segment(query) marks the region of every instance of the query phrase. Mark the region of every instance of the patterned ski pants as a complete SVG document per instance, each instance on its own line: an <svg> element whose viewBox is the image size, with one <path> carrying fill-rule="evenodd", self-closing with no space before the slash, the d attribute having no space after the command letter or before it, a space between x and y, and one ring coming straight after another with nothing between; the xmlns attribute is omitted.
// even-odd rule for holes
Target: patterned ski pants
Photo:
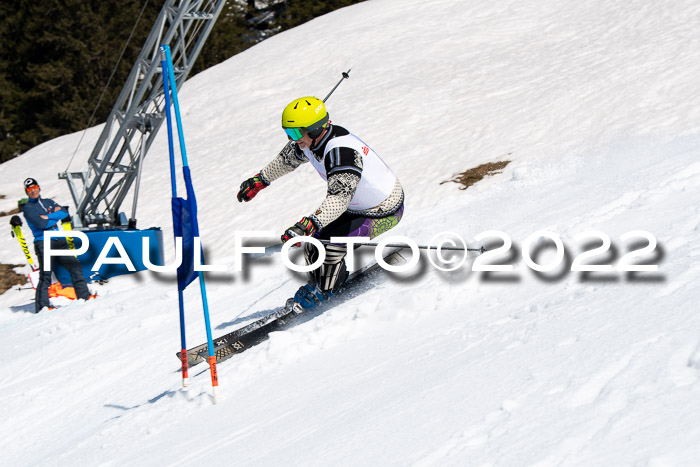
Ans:
<svg viewBox="0 0 700 467"><path fill-rule="evenodd" d="M328 240L332 237L348 237L363 236L372 239L396 226L402 218L404 208L403 204L396 213L380 218L371 218L347 213L343 214L320 232L319 239ZM321 267L309 273L311 283L318 286L325 292L334 292L342 286L348 275L345 263L345 257L347 253L347 244L325 244L326 257ZM305 260L307 265L313 264L319 256L315 247L307 242L304 247Z"/></svg>

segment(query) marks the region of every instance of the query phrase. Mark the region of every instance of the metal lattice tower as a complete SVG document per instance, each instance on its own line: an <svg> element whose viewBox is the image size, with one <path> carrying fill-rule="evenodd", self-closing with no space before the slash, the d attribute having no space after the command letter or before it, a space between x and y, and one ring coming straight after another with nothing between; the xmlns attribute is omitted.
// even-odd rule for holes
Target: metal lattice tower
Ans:
<svg viewBox="0 0 700 467"><path fill-rule="evenodd" d="M119 209L135 180L140 166L165 117L163 86L161 77L159 45L170 44L174 67L175 78L178 89L182 86L214 25L224 5L226 0L167 0L164 5L108 118L101 134L88 160L88 169L84 172L69 172L59 173L59 178L67 180L76 208L73 218L74 226L82 229L96 225L101 228L125 227L124 218L120 219ZM136 205L137 193L133 200Z"/></svg>

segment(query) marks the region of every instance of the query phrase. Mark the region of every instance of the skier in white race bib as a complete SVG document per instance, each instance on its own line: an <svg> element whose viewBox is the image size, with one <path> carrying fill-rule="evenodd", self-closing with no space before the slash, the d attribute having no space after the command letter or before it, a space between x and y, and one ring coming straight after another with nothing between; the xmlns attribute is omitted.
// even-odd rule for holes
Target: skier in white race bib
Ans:
<svg viewBox="0 0 700 467"><path fill-rule="evenodd" d="M401 184L386 163L362 140L344 128L331 123L324 102L314 97L302 97L291 102L282 112L282 126L291 143L257 174L242 183L237 196L239 201L250 201L263 189L279 178L295 170L302 164L309 162L327 183L326 197L315 212L303 217L294 225L285 230L281 237L283 242L298 236L312 236L324 240L334 237L362 236L372 239L397 225L403 215L404 193ZM326 300L342 286L348 275L345 264L346 244L324 244L327 256L321 267L309 273L310 281L298 290L293 299L305 309L309 309ZM305 243L304 250L306 264L313 264L319 256L313 244Z"/></svg>

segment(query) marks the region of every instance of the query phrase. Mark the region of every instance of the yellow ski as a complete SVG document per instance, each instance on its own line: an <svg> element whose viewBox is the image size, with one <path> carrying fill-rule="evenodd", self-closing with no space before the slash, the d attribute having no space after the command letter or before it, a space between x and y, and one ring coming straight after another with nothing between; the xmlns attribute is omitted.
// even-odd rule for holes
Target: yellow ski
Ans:
<svg viewBox="0 0 700 467"><path fill-rule="evenodd" d="M39 279L39 266L34 261L24 236L21 228L22 224L21 218L18 216L13 216L10 221L12 228L12 235L17 238L20 246L32 271L27 275L32 287L36 289Z"/></svg>
<svg viewBox="0 0 700 467"><path fill-rule="evenodd" d="M14 235L17 239L29 265L30 265L33 271L39 268L34 262L21 228L21 224L16 224L12 223L12 228Z"/></svg>
<svg viewBox="0 0 700 467"><path fill-rule="evenodd" d="M70 220L66 220L61 222L65 231L70 231L72 230L72 226ZM66 237L66 239L69 249L74 250L75 248L74 241L73 237ZM71 218L66 218L69 219Z"/></svg>

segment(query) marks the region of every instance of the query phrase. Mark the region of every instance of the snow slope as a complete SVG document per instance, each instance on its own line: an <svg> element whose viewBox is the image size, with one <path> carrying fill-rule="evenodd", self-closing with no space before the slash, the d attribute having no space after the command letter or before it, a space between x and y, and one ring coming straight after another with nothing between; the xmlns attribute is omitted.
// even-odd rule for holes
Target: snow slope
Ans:
<svg viewBox="0 0 700 467"><path fill-rule="evenodd" d="M2 364L0 440L4 465L389 465L695 465L700 457L700 337L699 296L700 165L699 4L693 1L574 1L372 0L334 12L274 37L189 80L180 92L188 151L200 208L200 226L210 262L229 265L230 273L209 275L208 288L214 334L224 333L281 304L304 280L284 268L277 256L249 263L248 275L233 273L233 230L253 228L280 231L317 207L325 187L308 165L279 181L247 205L234 201L238 183L261 168L285 143L278 116L287 101L305 93L323 97L346 69L354 70L328 103L331 119L360 135L390 164L406 188L406 215L394 232L426 244L438 231L458 232L474 247L477 234L493 229L507 233L514 242L511 274L471 272L474 256L455 272L439 272L423 257L417 272L378 278L364 292L219 365L221 401L213 405L207 368L195 367L190 388L182 390L175 353L179 348L176 288L171 278L144 273L114 279L99 289L100 299L33 315L32 292L11 290L0 296L0 340L5 358ZM0 166L0 211L10 210L22 193L21 181L29 175L39 179L46 196L69 202L68 188L54 174L66 168L80 133L52 140ZM658 273L579 273L566 268L591 240L576 236L594 228L612 239L613 253L598 260L614 266L627 251L645 244L619 238L628 231L643 230L655 235L659 246L638 261L660 265ZM138 215L141 227L159 225L171 236L166 133L162 130L146 161ZM520 256L527 236L541 229L559 234L567 251L567 262L555 271L536 275ZM512 159L506 170L464 191L440 181L483 162ZM187 290L188 341L192 346L205 340L198 293ZM99 126L88 131L70 169L80 170L100 130ZM2 263L24 261L15 241L0 244ZM545 264L554 254L546 247L537 260Z"/></svg>

